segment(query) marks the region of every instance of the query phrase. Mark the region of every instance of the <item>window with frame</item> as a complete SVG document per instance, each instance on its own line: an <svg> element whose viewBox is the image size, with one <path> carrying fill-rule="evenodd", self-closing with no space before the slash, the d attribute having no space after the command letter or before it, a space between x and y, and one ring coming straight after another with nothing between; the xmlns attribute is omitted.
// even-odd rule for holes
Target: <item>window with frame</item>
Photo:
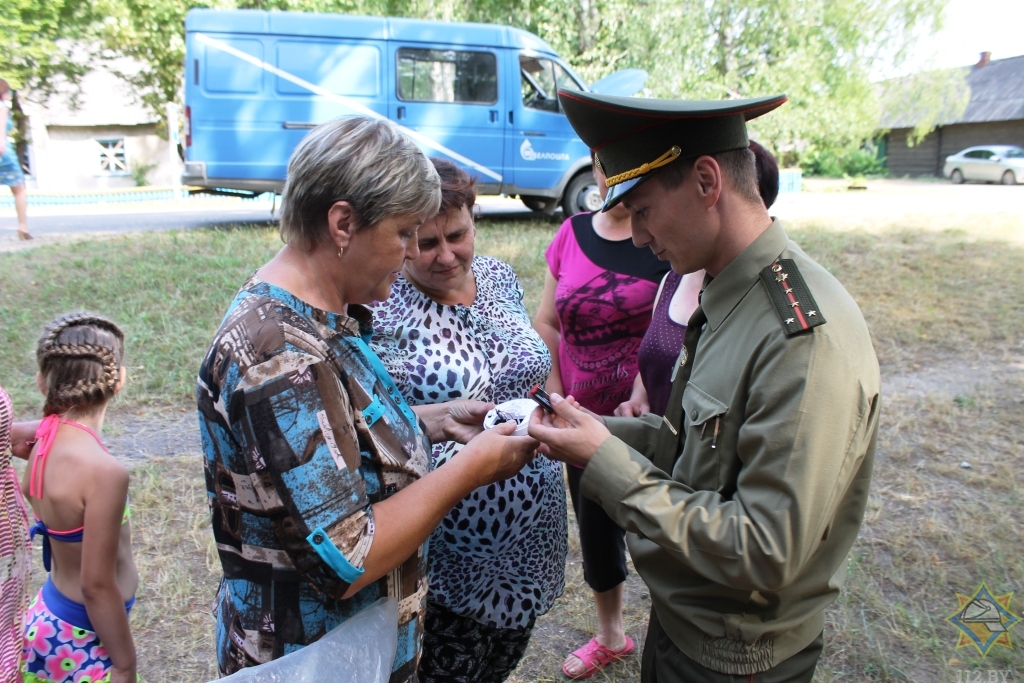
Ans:
<svg viewBox="0 0 1024 683"><path fill-rule="evenodd" d="M117 139L99 139L95 140L99 148L99 172L102 174L128 174L124 137Z"/></svg>
<svg viewBox="0 0 1024 683"><path fill-rule="evenodd" d="M560 111L557 95L558 89L579 91L584 88L559 64L550 59L526 55L520 55L520 64L522 99L524 106L531 108L554 112Z"/></svg>
<svg viewBox="0 0 1024 683"><path fill-rule="evenodd" d="M397 54L398 88L398 98L403 101L493 104L498 100L497 69L496 55L489 52L400 48Z"/></svg>

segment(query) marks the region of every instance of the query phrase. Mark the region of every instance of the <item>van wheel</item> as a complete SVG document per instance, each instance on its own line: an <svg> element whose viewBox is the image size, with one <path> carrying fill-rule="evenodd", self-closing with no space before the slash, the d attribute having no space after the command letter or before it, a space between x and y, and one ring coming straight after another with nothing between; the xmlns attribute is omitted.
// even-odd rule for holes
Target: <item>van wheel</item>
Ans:
<svg viewBox="0 0 1024 683"><path fill-rule="evenodd" d="M564 215L568 217L579 213L599 211L603 204L598 186L592 172L588 170L581 173L574 177L568 185L562 199L562 207Z"/></svg>
<svg viewBox="0 0 1024 683"><path fill-rule="evenodd" d="M964 177L962 173L959 169L954 169L951 174L950 179L953 184L964 184Z"/></svg>
<svg viewBox="0 0 1024 683"><path fill-rule="evenodd" d="M1016 185L1016 180L1013 171L1007 169L1002 176L1001 181L1003 185Z"/></svg>
<svg viewBox="0 0 1024 683"><path fill-rule="evenodd" d="M548 200L547 198L538 196L522 196L521 194L520 199L525 206L532 211L539 211L543 210Z"/></svg>

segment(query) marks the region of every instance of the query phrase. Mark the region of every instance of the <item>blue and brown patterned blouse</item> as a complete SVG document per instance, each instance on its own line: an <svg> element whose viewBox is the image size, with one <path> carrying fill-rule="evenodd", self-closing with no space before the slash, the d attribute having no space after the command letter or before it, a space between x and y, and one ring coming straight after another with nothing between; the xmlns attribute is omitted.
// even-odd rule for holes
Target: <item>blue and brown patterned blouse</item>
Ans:
<svg viewBox="0 0 1024 683"><path fill-rule="evenodd" d="M423 547L401 566L346 600L342 595L359 577L374 534L373 505L412 483L428 471L430 445L407 405L395 401L375 372L362 340L370 337L368 310L350 305L349 317L319 310L252 275L236 295L199 370L197 398L212 526L224 574L218 593L216 648L222 675L277 658L313 642L379 598L390 595L399 599L399 643L391 683L413 681L419 658L426 590L426 559Z"/></svg>

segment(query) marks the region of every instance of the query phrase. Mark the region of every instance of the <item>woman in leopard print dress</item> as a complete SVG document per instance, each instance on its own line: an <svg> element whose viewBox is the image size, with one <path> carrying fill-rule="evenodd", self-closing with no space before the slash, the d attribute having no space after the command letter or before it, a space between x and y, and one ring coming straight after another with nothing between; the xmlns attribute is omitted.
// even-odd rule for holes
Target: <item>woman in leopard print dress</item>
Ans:
<svg viewBox="0 0 1024 683"><path fill-rule="evenodd" d="M500 402L525 397L531 385L544 383L551 369L551 357L523 305L523 290L512 268L497 259L474 255L474 227L471 212L475 199L474 180L450 161L433 159L442 180L442 203L439 215L418 228L420 257L407 263L388 300L375 305L373 347L411 405L466 399ZM566 504L560 464L539 455L515 477L474 491L451 511L430 539L430 582L423 651L418 674L420 683L483 683L504 681L523 657L536 617L546 612L563 590L567 539ZM461 446L453 441L433 446L431 467L435 469L458 455Z"/></svg>

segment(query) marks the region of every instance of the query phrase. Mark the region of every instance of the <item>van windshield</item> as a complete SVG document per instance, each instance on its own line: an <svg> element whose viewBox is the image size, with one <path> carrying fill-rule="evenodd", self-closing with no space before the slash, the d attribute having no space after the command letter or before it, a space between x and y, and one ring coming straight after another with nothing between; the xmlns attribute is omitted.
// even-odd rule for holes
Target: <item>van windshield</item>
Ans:
<svg viewBox="0 0 1024 683"><path fill-rule="evenodd" d="M531 108L554 112L560 111L557 95L558 89L581 91L584 87L569 72L554 60L530 55L520 55L520 62L522 98L524 106Z"/></svg>

